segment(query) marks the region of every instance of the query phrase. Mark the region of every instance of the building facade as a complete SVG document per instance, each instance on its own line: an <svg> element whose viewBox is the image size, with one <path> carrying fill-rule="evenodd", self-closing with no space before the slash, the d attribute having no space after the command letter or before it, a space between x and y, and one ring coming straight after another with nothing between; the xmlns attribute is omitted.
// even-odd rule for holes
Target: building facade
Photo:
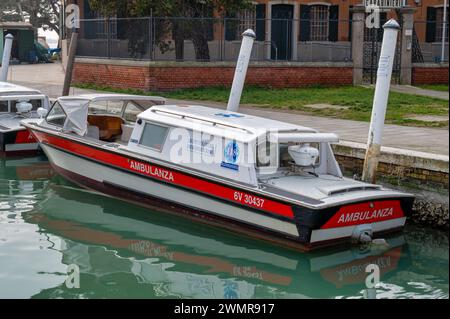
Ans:
<svg viewBox="0 0 450 319"><path fill-rule="evenodd" d="M382 24L390 18L395 18L402 26L397 47L393 76L395 83L407 84L448 83L448 32L446 37L444 55L442 51L444 0L255 0L252 7L233 14L221 12L211 13L210 17L196 18L174 17L101 17L89 7L89 0L71 0L80 6L81 18L77 49L78 62L75 71L75 81L149 90L168 90L193 87L230 85L232 79L234 67L240 48L242 32L249 28L255 30L256 40L253 46L250 68L247 77L248 84L275 87L294 87L310 85L340 85L374 83L382 36ZM369 28L365 21L372 14L366 12L366 7L375 3L381 5L378 28ZM177 38L176 25L184 25L181 41ZM448 23L444 28L448 31ZM196 37L200 33L202 39Z"/></svg>
<svg viewBox="0 0 450 319"><path fill-rule="evenodd" d="M352 11L355 6L363 4L367 5L374 4L390 7L381 7L380 18L382 23L392 17L402 21L397 9L408 6L414 10L414 35L430 57L430 62L435 56L431 43L437 43L442 41L443 28L444 0L271 0L254 0L253 7L233 14L219 13L211 14L215 19L211 21L208 27L208 41L238 41L243 31L249 28L256 30L257 40L255 51L260 59L271 60L279 60L308 61L321 50L334 61L344 61L351 59L349 55L352 27ZM122 27L119 22L108 28L101 21L85 28L84 33L89 38L101 38L106 36L107 30L113 36L120 37ZM98 14L91 9L88 0L72 0L80 6L82 19L92 19L99 18ZM236 46L229 45L228 50L220 59L231 60L236 56Z"/></svg>

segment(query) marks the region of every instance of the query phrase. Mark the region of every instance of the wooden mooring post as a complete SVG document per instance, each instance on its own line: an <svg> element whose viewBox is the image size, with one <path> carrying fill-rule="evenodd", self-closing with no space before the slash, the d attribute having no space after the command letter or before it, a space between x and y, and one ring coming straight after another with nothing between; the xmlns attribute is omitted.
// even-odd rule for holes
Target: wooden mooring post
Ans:
<svg viewBox="0 0 450 319"><path fill-rule="evenodd" d="M75 58L77 47L78 33L78 29L74 28L72 33L71 38L69 49L67 65L66 67L65 74L62 96L66 96L69 95L72 76Z"/></svg>

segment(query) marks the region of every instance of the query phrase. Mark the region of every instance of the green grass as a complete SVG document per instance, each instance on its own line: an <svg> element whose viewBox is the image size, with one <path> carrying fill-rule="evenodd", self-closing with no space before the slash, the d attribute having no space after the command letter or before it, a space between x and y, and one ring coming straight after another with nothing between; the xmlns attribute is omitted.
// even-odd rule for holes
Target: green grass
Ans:
<svg viewBox="0 0 450 319"><path fill-rule="evenodd" d="M438 84L434 85L421 85L418 87L425 89L431 90L440 91L448 92L449 90L449 86L445 84Z"/></svg>
<svg viewBox="0 0 450 319"><path fill-rule="evenodd" d="M374 88L345 86L343 87L320 87L298 88L275 89L256 87L246 87L242 95L241 103L250 106L297 111L306 114L362 121L370 121ZM426 122L407 118L416 115L441 115L448 116L448 101L427 97L394 92L390 92L386 119L386 123L415 126L443 127L448 126L448 121ZM76 86L84 88L134 94L160 95L168 98L198 101L204 101L227 102L229 94L229 88L219 87L213 87L193 89L187 89L170 92L158 93L152 93L129 89L115 89L84 84ZM318 109L309 107L306 105L324 103L334 105L347 106L349 109L336 109L332 108Z"/></svg>

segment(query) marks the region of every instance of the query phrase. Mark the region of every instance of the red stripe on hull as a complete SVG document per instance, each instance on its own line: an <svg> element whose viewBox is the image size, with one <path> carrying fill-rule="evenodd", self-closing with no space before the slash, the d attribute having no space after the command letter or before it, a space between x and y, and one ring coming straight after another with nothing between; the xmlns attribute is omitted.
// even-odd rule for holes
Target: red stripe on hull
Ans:
<svg viewBox="0 0 450 319"><path fill-rule="evenodd" d="M308 251L314 247L307 243L299 243L294 236L284 235L268 229L241 222L217 215L212 214L166 200L140 194L118 188L113 185L102 183L66 170L53 164L52 166L56 172L69 180L82 187L94 190L123 200L135 204L155 210L155 213L167 213L185 218L211 226L219 227L226 230L230 231L234 234L238 233L256 239L263 240L267 242L287 248L303 251ZM335 241L332 245L336 245Z"/></svg>
<svg viewBox="0 0 450 319"><path fill-rule="evenodd" d="M37 141L31 133L27 130L21 130L16 133L16 136L14 144L22 144L33 143L37 143Z"/></svg>
<svg viewBox="0 0 450 319"><path fill-rule="evenodd" d="M39 142L53 146L97 161L106 164L153 178L178 186L210 195L256 209L290 219L294 218L292 206L228 187L201 179L156 165L143 162L120 155L105 151L76 142L34 130L33 133Z"/></svg>

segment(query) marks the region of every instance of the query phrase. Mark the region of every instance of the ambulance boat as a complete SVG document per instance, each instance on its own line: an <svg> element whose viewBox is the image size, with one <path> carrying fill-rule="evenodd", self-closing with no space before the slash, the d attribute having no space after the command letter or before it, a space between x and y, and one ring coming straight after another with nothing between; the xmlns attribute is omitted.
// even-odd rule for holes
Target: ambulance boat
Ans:
<svg viewBox="0 0 450 319"><path fill-rule="evenodd" d="M39 142L54 168L60 174L86 187L143 205L170 204L169 213L188 217L202 223L210 224L296 248L306 249L351 242L370 242L374 237L403 228L413 205L413 195L354 180L344 177L334 156L331 144L339 141L337 135L330 133L320 133L311 128L244 114L237 112L255 35L251 29L244 33L227 110L196 105L166 105L164 99L156 97L106 94L60 97L41 120L21 121Z"/></svg>
<svg viewBox="0 0 450 319"><path fill-rule="evenodd" d="M330 145L339 141L335 134L318 132L310 128L225 110L195 105L166 105L163 98L113 94L60 97L43 119L21 121L38 141L55 170L67 178L88 188L143 205L153 205L157 202L171 205L174 214L267 240L285 245L307 250L318 247L341 243L370 241L374 237L403 228L414 199L412 195L343 177Z"/></svg>

